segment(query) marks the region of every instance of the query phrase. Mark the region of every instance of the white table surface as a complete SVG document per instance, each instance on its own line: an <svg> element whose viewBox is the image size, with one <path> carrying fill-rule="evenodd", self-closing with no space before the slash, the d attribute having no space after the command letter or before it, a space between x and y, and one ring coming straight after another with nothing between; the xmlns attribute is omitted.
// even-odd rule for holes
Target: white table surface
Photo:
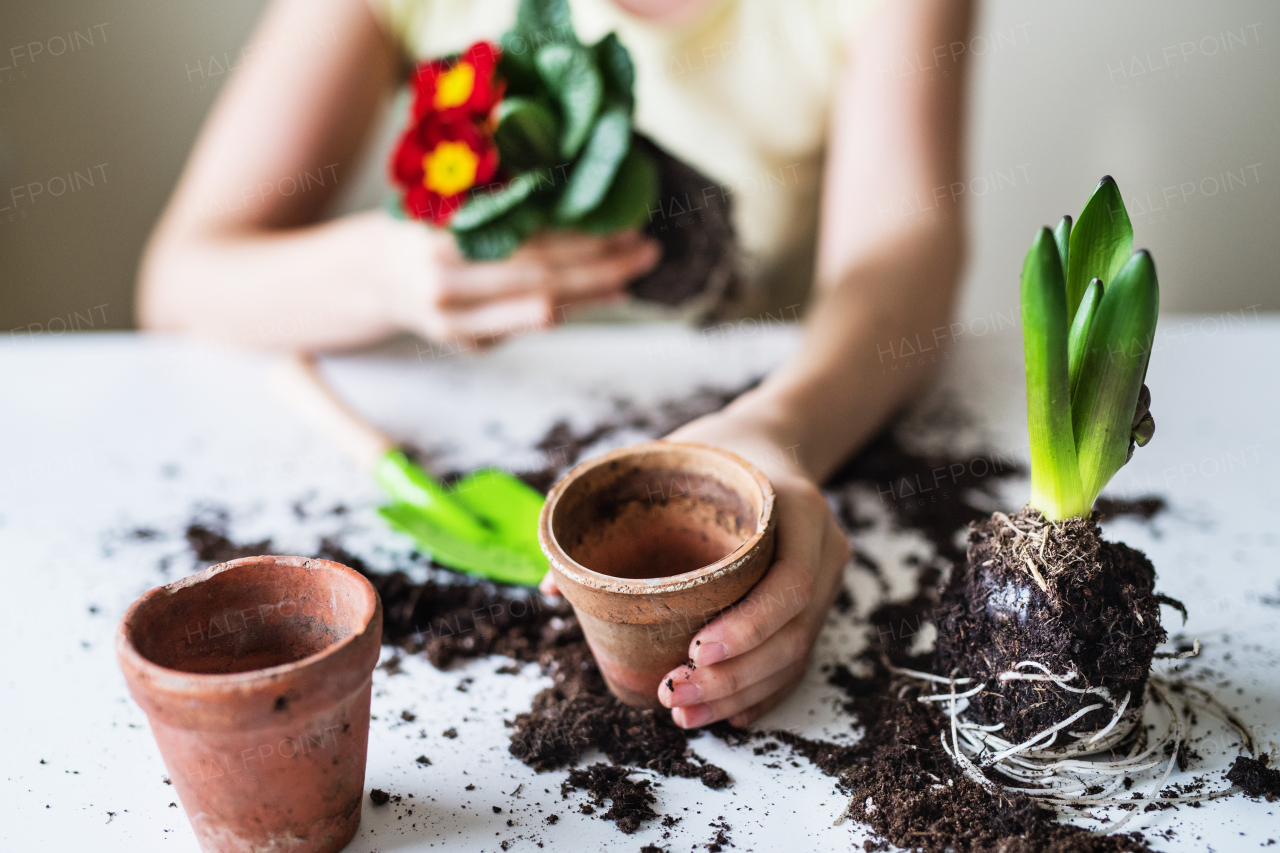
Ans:
<svg viewBox="0 0 1280 853"><path fill-rule="evenodd" d="M215 503L231 510L236 541L271 536L277 553L311 553L320 535L345 527L349 546L368 555L408 549L372 515L379 497L370 479L274 397L262 356L161 338L103 334L0 344L0 650L0 850L196 850L142 713L130 700L113 656L113 631L126 606L146 589L190 573L180 534L196 503ZM704 735L692 747L733 775L732 787L713 792L695 780L658 779L659 811L684 817L665 841L657 820L630 837L558 795L564 772L535 773L507 754L509 720L547 683L532 665L516 676L494 674L501 659L482 659L444 673L413 657L401 677L376 672L366 787L415 797L412 817L402 807L367 808L351 851L450 849L549 849L635 849L654 841L675 850L704 849L722 815L736 850L848 850L867 836L857 824L830 825L845 803L832 782L803 760L767 770L751 752ZM1108 524L1107 533L1147 552L1158 568L1160 590L1186 601L1191 613L1185 632L1203 638L1206 653L1192 666L1222 673L1220 694L1254 728L1264 746L1280 739L1278 465L1280 442L1280 319L1220 316L1163 318L1149 376L1158 432L1108 490L1115 495L1161 494L1170 508L1149 524L1124 519ZM674 397L703 385L732 386L778 362L795 342L791 330L738 331L727 339L671 327L587 328L521 339L481 358L433 357L402 348L330 360L325 367L344 396L396 436L438 450L446 464L528 466L537 458L530 448L557 416L586 427L620 395L642 402ZM1025 447L1019 331L962 337L931 401L960 401L975 417L975 428L946 438L956 451ZM832 617L802 688L758 724L819 738L848 739L851 724L818 666L854 655L879 592L868 573L851 565L847 578L858 604L851 617ZM1280 834L1275 805L1234 798L1145 816L1139 823L1159 850L1252 850ZM913 592L900 558L929 550L918 534L894 532L882 521L856 538L859 546L894 571L891 596ZM348 517L296 518L290 504L307 495L316 509L342 502L354 509ZM1228 766L1228 750L1200 745L1205 761L1190 774ZM138 526L156 528L161 539L121 543L120 533ZM1023 503L1027 483L1014 480L1004 490L1009 507ZM175 554L167 578L156 566L165 554ZM475 678L467 694L453 689L465 677Z"/></svg>

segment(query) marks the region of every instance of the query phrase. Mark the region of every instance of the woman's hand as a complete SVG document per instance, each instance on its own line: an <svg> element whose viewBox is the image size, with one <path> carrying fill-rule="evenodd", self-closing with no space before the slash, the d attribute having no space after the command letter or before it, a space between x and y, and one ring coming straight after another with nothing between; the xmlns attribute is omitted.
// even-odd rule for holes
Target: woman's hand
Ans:
<svg viewBox="0 0 1280 853"><path fill-rule="evenodd" d="M673 721L689 729L725 719L735 726L746 726L782 700L803 679L813 645L839 589L851 548L820 490L802 470L796 452L748 416L722 411L694 421L668 436L672 440L700 442L729 449L761 468L775 489L776 543L774 563L744 599L722 612L693 637L688 651L694 667L681 665L663 677L658 693L661 703L672 710ZM540 587L545 594L559 593L549 573Z"/></svg>
<svg viewBox="0 0 1280 853"><path fill-rule="evenodd" d="M848 542L817 486L799 475L771 475L776 496L775 511L777 518L775 559L768 571L744 599L727 609L695 635L688 652L694 666L681 665L663 678L658 694L660 702L671 709L674 722L685 729L727 719L734 726L744 727L783 700L805 675L812 648L841 585L842 570L850 554Z"/></svg>
<svg viewBox="0 0 1280 853"><path fill-rule="evenodd" d="M633 230L604 238L569 231L550 231L534 236L507 259L491 262L469 261L459 253L452 234L415 223L396 223L400 241L388 308L392 324L431 340L465 349L481 347L562 321L569 309L586 304L616 301L624 297L627 283L656 266L662 252L657 242Z"/></svg>

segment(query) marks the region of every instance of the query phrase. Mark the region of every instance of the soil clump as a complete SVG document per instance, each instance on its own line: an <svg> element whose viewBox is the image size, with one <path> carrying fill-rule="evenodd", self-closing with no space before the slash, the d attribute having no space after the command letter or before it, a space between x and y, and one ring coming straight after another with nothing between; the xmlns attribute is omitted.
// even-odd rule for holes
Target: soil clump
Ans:
<svg viewBox="0 0 1280 853"><path fill-rule="evenodd" d="M1019 671L1019 662L1034 661L1060 677L1076 673L1069 686L1076 689L1105 688L1115 704L1128 695L1131 707L1139 707L1156 647L1167 638L1159 619L1159 600L1154 592L1155 570L1144 554L1121 543L1107 542L1094 521L1076 518L1049 525L1036 509L1027 507L1010 517L999 512L971 527L968 559L952 574L936 617L938 637L932 670L939 674L955 673L987 684L970 702L967 717L980 724L1005 723L1000 737L1018 744L1099 700L1098 693L1072 693L1044 680L1001 680L1001 673ZM1071 728L1085 733L1103 728L1114 716L1114 706L1105 702ZM1059 743L1071 737L1062 731Z"/></svg>
<svg viewBox="0 0 1280 853"><path fill-rule="evenodd" d="M1268 767L1270 757L1265 754L1256 759L1242 755L1237 757L1233 765L1226 775L1227 780L1238 786L1244 793L1253 797L1263 797L1271 803L1280 798L1280 769Z"/></svg>

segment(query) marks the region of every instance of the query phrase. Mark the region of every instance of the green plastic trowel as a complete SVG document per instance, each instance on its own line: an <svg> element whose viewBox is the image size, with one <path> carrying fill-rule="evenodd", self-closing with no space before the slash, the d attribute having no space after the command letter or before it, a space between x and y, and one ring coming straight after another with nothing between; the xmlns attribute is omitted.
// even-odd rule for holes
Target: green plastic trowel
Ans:
<svg viewBox="0 0 1280 853"><path fill-rule="evenodd" d="M461 572L506 584L536 586L549 567L537 541L538 519L544 500L541 494L504 470L493 468L476 471L447 486L412 461L387 436L362 419L332 392L310 357L292 355L280 360L275 372L276 385L301 411L327 428L370 471L391 500L378 511L393 529L413 537L418 547L438 563Z"/></svg>

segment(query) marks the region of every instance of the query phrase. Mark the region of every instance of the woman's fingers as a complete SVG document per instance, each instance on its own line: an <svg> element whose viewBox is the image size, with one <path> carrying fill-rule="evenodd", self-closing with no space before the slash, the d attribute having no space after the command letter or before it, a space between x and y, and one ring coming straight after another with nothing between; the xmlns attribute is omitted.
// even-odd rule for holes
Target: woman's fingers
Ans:
<svg viewBox="0 0 1280 853"><path fill-rule="evenodd" d="M800 613L762 644L748 652L714 664L697 666L693 669L683 666L677 668L660 685L658 696L663 705L672 708L708 702L717 702L748 690L755 684L807 657L814 635L807 613Z"/></svg>
<svg viewBox="0 0 1280 853"><path fill-rule="evenodd" d="M561 594L553 574L549 570L539 583L539 589L542 594L551 596Z"/></svg>
<svg viewBox="0 0 1280 853"><path fill-rule="evenodd" d="M775 705L803 677L814 641L824 624L827 612L838 591L843 567L849 556L848 543L816 488L779 483L778 559L748 597L730 611L721 614L697 635L689 650L695 665L678 667L665 678L657 693L661 703L673 709L673 718L679 725L691 727L726 718L742 726Z"/></svg>
<svg viewBox="0 0 1280 853"><path fill-rule="evenodd" d="M580 300L596 297L605 297L621 293L631 280L652 269L660 258L660 248L653 242L638 243L633 247L606 255L593 261L559 267L553 289L557 297L567 300Z"/></svg>
<svg viewBox="0 0 1280 853"><path fill-rule="evenodd" d="M577 231L551 230L536 234L520 247L512 257L532 260L558 266L591 260L609 253L630 250L646 242L655 242L650 238L646 238L635 229L606 236L596 236Z"/></svg>
<svg viewBox="0 0 1280 853"><path fill-rule="evenodd" d="M660 257L660 248L653 240L633 238L622 240L576 235L571 245L559 245L554 249L534 247L528 251L523 248L510 258L495 262L463 262L444 265L439 276L436 300L440 308L462 307L518 295L539 294L549 297L555 305L610 296L621 292L630 280L653 268Z"/></svg>
<svg viewBox="0 0 1280 853"><path fill-rule="evenodd" d="M491 301L476 307L444 311L428 315L419 331L432 340L459 344L462 348L491 345L508 337L548 327L554 322L552 307L546 298L537 294Z"/></svg>
<svg viewBox="0 0 1280 853"><path fill-rule="evenodd" d="M697 666L709 665L750 651L763 643L805 608L813 598L826 531L825 522L831 516L821 492L810 484L803 484L781 495L775 506L779 514L776 531L775 561L764 577L742 601L717 617L696 635L690 645L689 656Z"/></svg>
<svg viewBox="0 0 1280 853"><path fill-rule="evenodd" d="M774 704L787 694L803 675L803 670L784 669L776 672L728 698L675 708L672 713L673 721L682 728L694 728L722 719L735 717L759 706L764 706L772 699Z"/></svg>

